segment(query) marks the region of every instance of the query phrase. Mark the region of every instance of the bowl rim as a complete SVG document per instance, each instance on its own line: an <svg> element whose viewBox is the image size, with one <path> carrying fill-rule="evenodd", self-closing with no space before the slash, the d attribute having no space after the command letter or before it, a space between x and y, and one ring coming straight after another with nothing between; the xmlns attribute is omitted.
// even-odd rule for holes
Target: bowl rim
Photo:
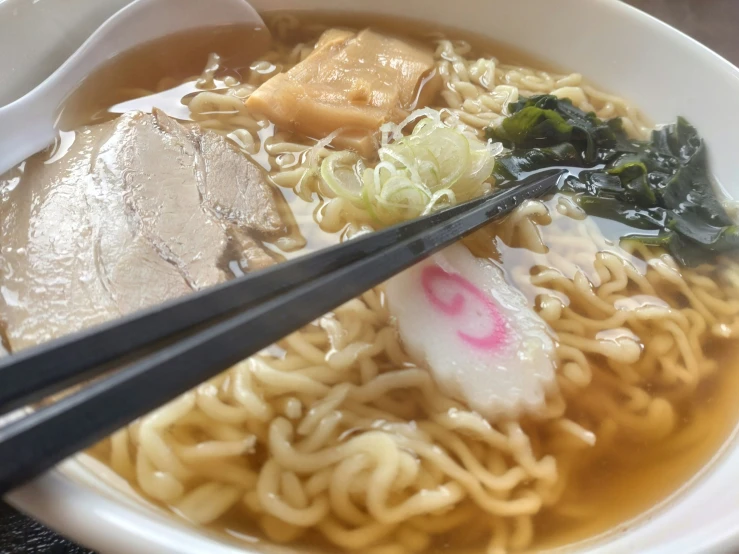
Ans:
<svg viewBox="0 0 739 554"><path fill-rule="evenodd" d="M4 500L14 507L78 543L106 554L125 554L139 549L160 554L201 554L206 551L221 554L248 554L249 550L220 541L216 542L207 534L154 509L146 512L131 509L131 503L104 494L85 485L84 473L91 470L76 457L67 460L42 476L7 495ZM694 51L713 70L739 80L739 68L694 38L636 7L617 0L581 0L608 12L619 13L633 20L647 23L661 35L659 40L678 42ZM695 548L671 550L669 545L663 545L664 551L678 551L682 554L724 554L731 548L739 549L739 525L727 515L694 533L697 540ZM718 454L691 479L662 502L649 510L648 514L659 511L677 495L684 493L685 489L697 486L730 451L739 450L737 435L739 427L738 423L732 435L726 441ZM625 526L633 525L636 520L624 523L601 536L607 536ZM254 4L269 5L270 0L256 0ZM583 546L589 543L589 539L583 542Z"/></svg>

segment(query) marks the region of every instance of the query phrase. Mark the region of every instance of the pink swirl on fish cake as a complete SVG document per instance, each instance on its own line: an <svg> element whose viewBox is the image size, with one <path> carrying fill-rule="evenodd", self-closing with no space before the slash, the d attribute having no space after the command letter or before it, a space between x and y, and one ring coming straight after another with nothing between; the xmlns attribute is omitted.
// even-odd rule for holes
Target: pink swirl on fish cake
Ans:
<svg viewBox="0 0 739 554"><path fill-rule="evenodd" d="M477 301L484 309L492 324L489 332L485 335L480 337L471 335L461 330L457 330L457 335L467 344L481 350L498 350L508 341L506 321L496 305L485 293L461 275L449 273L437 265L432 265L424 268L421 274L421 282L426 297L433 306L446 315L453 317L464 315L467 300L465 294ZM444 283L460 290L448 300L441 298L433 286Z"/></svg>

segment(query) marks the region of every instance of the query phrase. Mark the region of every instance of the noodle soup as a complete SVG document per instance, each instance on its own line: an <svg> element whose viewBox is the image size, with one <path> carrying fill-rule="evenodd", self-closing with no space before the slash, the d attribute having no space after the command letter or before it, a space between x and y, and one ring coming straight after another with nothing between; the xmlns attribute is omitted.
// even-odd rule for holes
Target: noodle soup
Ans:
<svg viewBox="0 0 739 554"><path fill-rule="evenodd" d="M663 248L623 239L639 229L590 214L564 191L541 201L528 202L506 218L466 238L460 247L501 272L500 289L510 288L547 331L554 373L535 408L485 414L449 388L432 361L412 352L397 307L385 286L376 288L106 439L91 451L147 499L198 525L264 541L346 552L532 552L596 536L653 508L688 481L714 456L733 428L736 416L731 392L737 384L732 361L739 293L736 259L729 254L694 266L682 265ZM425 105L464 137L471 152L500 157L505 153L489 139L487 129L499 127L517 101L543 94L570 99L572 106L606 120L619 117L626 136L647 141L653 126L630 102L598 90L579 74L555 71L502 46L452 31L410 24L329 14L309 17L278 13L268 20L274 39L265 52L250 42L248 29L225 29L172 37L122 57L86 82L65 107L62 136L53 151L38 156L62 164L71 144L85 140L81 125L112 123L123 112L158 109L177 120L223 137L243 156L259 164L280 193L276 201L286 232L254 234L255 248L274 261L301 255L377 229L402 212L388 209L376 216L332 187L322 171L327 158L344 150L369 161L393 141L374 137L369 156L358 146L341 146L336 136L317 136L271 119L250 106L250 98L266 83L312 57L331 28L374 29L427 53L437 87ZM4 176L0 190L7 211L15 186L33 187L33 170L25 167ZM218 258L219 270L232 276L257 269L253 257ZM9 348L24 338L2 311ZM479 195L494 186L487 173L479 184ZM419 99L431 80L423 78L413 95ZM448 164L435 152L435 163L444 170ZM472 287L486 288L464 272Z"/></svg>

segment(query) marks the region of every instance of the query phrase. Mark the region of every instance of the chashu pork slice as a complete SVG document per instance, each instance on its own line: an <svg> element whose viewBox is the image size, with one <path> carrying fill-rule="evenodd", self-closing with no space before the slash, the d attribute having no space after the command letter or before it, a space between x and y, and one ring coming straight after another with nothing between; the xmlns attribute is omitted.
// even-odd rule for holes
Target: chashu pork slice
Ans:
<svg viewBox="0 0 739 554"><path fill-rule="evenodd" d="M261 166L245 157L242 153L230 147L224 147L225 140L215 133L192 126L189 132L199 154L196 168L200 193L205 204L216 214L219 219L226 220L242 229L248 229L265 238L287 234L287 221L291 219L287 206L281 199L273 186L268 183L266 175Z"/></svg>
<svg viewBox="0 0 739 554"><path fill-rule="evenodd" d="M72 145L62 158L52 162L42 153L31 158L17 170L0 178L0 320L13 352L213 284L226 279L224 258L241 255L250 269L264 267L275 261L251 234L280 234L285 232L276 194L259 165L235 151L227 141L215 133L181 125L157 110L153 114L129 113L109 122L80 129Z"/></svg>

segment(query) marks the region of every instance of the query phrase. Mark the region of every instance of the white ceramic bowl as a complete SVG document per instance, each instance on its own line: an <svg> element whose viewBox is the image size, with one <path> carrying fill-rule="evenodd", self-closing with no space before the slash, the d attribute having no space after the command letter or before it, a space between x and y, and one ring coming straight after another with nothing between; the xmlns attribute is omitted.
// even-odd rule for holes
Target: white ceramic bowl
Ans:
<svg viewBox="0 0 739 554"><path fill-rule="evenodd" d="M739 198L739 134L735 131L739 120L739 70L695 41L664 24L615 0L351 0L252 0L259 10L297 9L352 10L427 20L487 35L561 67L578 71L605 89L634 100L654 121L668 121L683 114L701 130L710 148L714 173L731 195ZM137 499L110 471L90 470L90 459L77 458L8 496L11 503L69 537L104 554L154 553L159 554L232 554L250 552L295 552L292 548L254 545L252 549L195 530ZM576 547L573 551L600 554L635 552L646 554L705 554L739 552L739 445L732 439L707 468L661 507L599 539ZM32 88L68 56L101 21L129 0L0 0L0 105Z"/></svg>

